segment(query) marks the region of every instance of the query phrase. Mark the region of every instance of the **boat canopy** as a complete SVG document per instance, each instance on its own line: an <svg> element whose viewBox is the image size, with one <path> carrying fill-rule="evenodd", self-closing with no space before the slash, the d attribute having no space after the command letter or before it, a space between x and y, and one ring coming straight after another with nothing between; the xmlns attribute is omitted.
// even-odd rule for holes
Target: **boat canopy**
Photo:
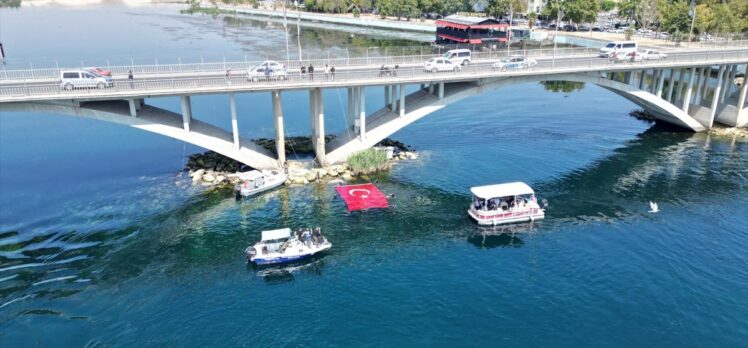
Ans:
<svg viewBox="0 0 748 348"><path fill-rule="evenodd" d="M241 180L245 180L249 181L254 180L258 178L263 177L263 173L261 171L255 170L250 170L252 171L245 172L238 174L238 176Z"/></svg>
<svg viewBox="0 0 748 348"><path fill-rule="evenodd" d="M285 228L281 229L271 230L266 231L262 231L262 241L266 241L280 239L285 239L290 237L291 235L291 229L289 228Z"/></svg>
<svg viewBox="0 0 748 348"><path fill-rule="evenodd" d="M499 197L515 196L533 194L534 194L533 188L522 182L511 182L513 183L508 183L492 185L472 187L471 192L477 197L485 199L489 199Z"/></svg>

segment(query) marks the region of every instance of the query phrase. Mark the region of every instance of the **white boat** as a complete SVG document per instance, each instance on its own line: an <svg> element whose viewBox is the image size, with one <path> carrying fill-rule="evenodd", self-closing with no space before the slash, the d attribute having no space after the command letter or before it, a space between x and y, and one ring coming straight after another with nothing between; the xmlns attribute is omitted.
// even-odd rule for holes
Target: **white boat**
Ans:
<svg viewBox="0 0 748 348"><path fill-rule="evenodd" d="M473 202L468 210L468 214L480 225L494 225L519 222L532 221L544 218L545 211L538 203L533 190L526 184L522 182L514 182L501 184L474 187L470 188L473 195Z"/></svg>
<svg viewBox="0 0 748 348"><path fill-rule="evenodd" d="M244 172L237 175L241 181L241 182L235 186L235 191L238 195L245 196L249 196L277 187L285 183L287 176L282 172L275 170L265 170L261 171L255 170Z"/></svg>
<svg viewBox="0 0 748 348"><path fill-rule="evenodd" d="M259 265L275 264L295 261L310 257L331 248L331 245L321 233L319 228L313 229L300 229L293 233L288 228L264 231L262 231L262 241L246 248L245 252L249 262L253 262Z"/></svg>

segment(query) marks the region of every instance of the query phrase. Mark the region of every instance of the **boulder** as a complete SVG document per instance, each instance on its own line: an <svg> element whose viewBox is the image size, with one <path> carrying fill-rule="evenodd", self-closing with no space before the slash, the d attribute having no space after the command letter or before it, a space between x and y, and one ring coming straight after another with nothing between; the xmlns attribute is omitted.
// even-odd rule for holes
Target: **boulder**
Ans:
<svg viewBox="0 0 748 348"><path fill-rule="evenodd" d="M305 176L305 178L307 182L311 182L315 181L317 177L315 173L313 172L308 172Z"/></svg>
<svg viewBox="0 0 748 348"><path fill-rule="evenodd" d="M216 177L211 173L209 173L202 176L202 181L209 183L211 183L215 181L216 179Z"/></svg>
<svg viewBox="0 0 748 348"><path fill-rule="evenodd" d="M198 169L190 174L193 179L196 177L200 178L205 172L205 170L203 169Z"/></svg>
<svg viewBox="0 0 748 348"><path fill-rule="evenodd" d="M223 183L226 179L227 178L223 175L217 175L215 179L215 183Z"/></svg>

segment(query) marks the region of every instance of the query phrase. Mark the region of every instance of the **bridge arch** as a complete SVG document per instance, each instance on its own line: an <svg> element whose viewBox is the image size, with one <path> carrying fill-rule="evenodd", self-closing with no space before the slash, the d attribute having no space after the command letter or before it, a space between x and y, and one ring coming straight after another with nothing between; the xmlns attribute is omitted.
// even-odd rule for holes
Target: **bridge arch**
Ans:
<svg viewBox="0 0 748 348"><path fill-rule="evenodd" d="M250 139L240 139L238 148L234 143L233 134L220 128L193 118L188 132L183 128L182 115L159 108L143 104L135 117L131 116L128 101L116 100L118 101L86 102L61 102L57 103L29 102L0 103L0 112L35 112L66 115L98 120L129 126L169 137L211 150L255 168L262 169L278 168L279 163L269 151L255 144Z"/></svg>
<svg viewBox="0 0 748 348"><path fill-rule="evenodd" d="M443 100L438 97L438 93L430 93L425 90L416 91L405 97L405 114L401 115L385 107L368 116L366 120L366 132L364 138L350 131L339 136L327 145L326 160L331 163L342 162L351 154L373 146L377 143L410 124L448 105L479 94L517 84L553 80L587 83L597 85L625 98L648 111L659 120L698 132L706 130L704 126L680 108L654 94L628 84L609 79L599 73L568 73L564 74L515 76L481 80L474 82L444 83Z"/></svg>

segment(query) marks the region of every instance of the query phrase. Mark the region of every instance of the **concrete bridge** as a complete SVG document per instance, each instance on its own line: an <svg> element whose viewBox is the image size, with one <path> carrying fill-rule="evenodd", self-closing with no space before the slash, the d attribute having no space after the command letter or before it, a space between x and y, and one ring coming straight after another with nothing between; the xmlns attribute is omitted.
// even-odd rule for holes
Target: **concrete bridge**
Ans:
<svg viewBox="0 0 748 348"><path fill-rule="evenodd" d="M491 65L510 51L474 53L472 63L457 71L434 73L424 71L422 65L430 56L417 55L370 58L350 58L308 62L318 67L313 77L300 75L298 62L286 62L289 71L287 79L255 82L246 79L246 71L260 62L233 62L154 66L121 66L112 68L116 83L112 88L63 90L58 83L60 69L0 71L0 111L31 111L80 116L127 125L171 137L212 150L256 168L273 168L285 162L283 114L281 99L285 91L308 90L312 138L317 162L321 165L345 161L351 154L370 147L399 130L431 113L463 99L491 90L519 83L553 80L583 82L598 85L635 103L655 116L657 120L698 132L711 129L716 121L731 126L744 127L748 125L747 84L735 84L737 73L748 66L748 45L666 51L667 58L633 63L613 63L586 48L554 51L539 50L511 52L534 58L539 64L530 68L505 71L492 69ZM236 93L268 93L272 95L277 145L277 156L238 135ZM201 121L192 113L190 96L205 94L229 94L232 130L228 131ZM325 122L322 90L332 88L346 88L348 129L329 143L325 143ZM175 113L145 104L148 97L181 97L181 113ZM365 88L384 88L384 101L366 101ZM379 68L382 64L399 65L396 76L381 76ZM383 106L377 111L367 116L364 106L373 102ZM321 70L325 63L337 67L334 76L326 76ZM136 79L129 82L126 77L128 69L135 73ZM406 89L416 90L406 95Z"/></svg>

